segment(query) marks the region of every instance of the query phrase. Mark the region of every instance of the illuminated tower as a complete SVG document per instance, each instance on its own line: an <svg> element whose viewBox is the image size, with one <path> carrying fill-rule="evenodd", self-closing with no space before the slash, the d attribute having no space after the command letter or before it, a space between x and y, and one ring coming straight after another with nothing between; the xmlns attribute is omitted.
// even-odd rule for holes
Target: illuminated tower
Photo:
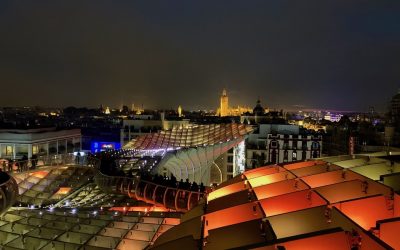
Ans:
<svg viewBox="0 0 400 250"><path fill-rule="evenodd" d="M229 114L229 110L228 97L225 89L224 88L220 99L220 115L221 117L228 116Z"/></svg>
<svg viewBox="0 0 400 250"><path fill-rule="evenodd" d="M110 108L108 107L106 107L104 114L110 114Z"/></svg>
<svg viewBox="0 0 400 250"><path fill-rule="evenodd" d="M178 111L178 116L181 117L182 117L182 108L179 104Z"/></svg>

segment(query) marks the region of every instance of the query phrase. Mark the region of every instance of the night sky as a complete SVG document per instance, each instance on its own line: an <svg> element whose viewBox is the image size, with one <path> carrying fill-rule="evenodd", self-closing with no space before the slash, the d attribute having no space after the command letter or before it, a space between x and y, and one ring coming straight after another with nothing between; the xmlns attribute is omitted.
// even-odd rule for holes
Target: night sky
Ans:
<svg viewBox="0 0 400 250"><path fill-rule="evenodd" d="M61 107L70 105L96 107L100 105L119 107L120 103L142 105L146 108L175 108L180 104L185 109L215 109L219 104L219 96L223 88L227 88L231 105L248 105L253 107L259 95L264 105L276 108L292 109L296 107L366 111L370 105L383 111L400 86L400 1L396 0L326 0L289 1L283 0L241 1L174 1L170 0L154 1L70 1L10 1L0 0L0 106L27 106L36 105Z"/></svg>

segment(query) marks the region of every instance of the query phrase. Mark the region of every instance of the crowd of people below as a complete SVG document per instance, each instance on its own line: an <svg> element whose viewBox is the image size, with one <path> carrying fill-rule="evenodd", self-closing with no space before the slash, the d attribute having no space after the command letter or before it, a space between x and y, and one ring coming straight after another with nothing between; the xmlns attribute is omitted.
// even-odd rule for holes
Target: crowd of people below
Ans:
<svg viewBox="0 0 400 250"><path fill-rule="evenodd" d="M195 182L190 183L188 178L184 183L183 179L182 179L178 182L176 178L172 173L170 177L159 175L158 174L152 175L147 172L144 172L140 174L140 178L145 181L151 182L158 185L185 190L189 191L200 192L204 193L205 191L205 187L203 183L200 183L200 185Z"/></svg>
<svg viewBox="0 0 400 250"><path fill-rule="evenodd" d="M21 172L25 170L35 169L37 165L38 161L37 156L35 155L30 159L25 155L24 155L21 160L1 159L0 162L1 162L0 167L4 172Z"/></svg>
<svg viewBox="0 0 400 250"><path fill-rule="evenodd" d="M100 161L100 171L106 175L117 176L124 176L128 177L139 176L141 180L147 181L159 185L184 190L204 193L206 189L203 183L198 184L195 182L190 183L188 178L184 182L182 178L179 182L173 174L169 177L156 174L154 175L150 174L151 169L146 168L142 168L141 171L136 172L132 169L131 171L125 172L117 166L117 160L121 157L125 156L126 153L123 149L118 151L109 151L99 152L95 154L91 154L89 158L94 157Z"/></svg>

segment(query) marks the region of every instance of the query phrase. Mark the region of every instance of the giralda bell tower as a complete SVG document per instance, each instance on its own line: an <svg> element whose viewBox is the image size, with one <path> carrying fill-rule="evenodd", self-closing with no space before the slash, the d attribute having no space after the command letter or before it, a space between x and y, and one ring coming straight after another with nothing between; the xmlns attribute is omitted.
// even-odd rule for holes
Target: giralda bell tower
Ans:
<svg viewBox="0 0 400 250"><path fill-rule="evenodd" d="M224 88L221 96L220 99L220 115L221 117L228 116L229 114L229 110L228 97L225 89Z"/></svg>

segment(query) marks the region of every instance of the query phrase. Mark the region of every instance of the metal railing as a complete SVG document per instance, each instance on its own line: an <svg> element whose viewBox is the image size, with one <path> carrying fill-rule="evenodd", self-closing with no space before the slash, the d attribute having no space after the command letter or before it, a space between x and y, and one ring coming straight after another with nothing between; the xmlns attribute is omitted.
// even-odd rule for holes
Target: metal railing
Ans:
<svg viewBox="0 0 400 250"><path fill-rule="evenodd" d="M160 185L152 182L141 180L136 187L135 192L136 199L145 201L145 202L171 209L182 212L185 212L190 210L194 207L198 205L199 201L203 198L205 194L201 192L194 191L176 188Z"/></svg>
<svg viewBox="0 0 400 250"><path fill-rule="evenodd" d="M189 210L198 205L199 201L206 195L201 192L193 191L171 187L154 183L150 181L142 180L139 175L135 177L115 176L104 175L100 170L100 160L96 159L92 159L92 161L97 163L94 164L96 173L95 176L95 183L105 192L123 194L135 199L140 200L153 205L162 206L168 209L183 212L189 211Z"/></svg>
<svg viewBox="0 0 400 250"><path fill-rule="evenodd" d="M72 165L91 166L94 164L86 155L82 156L72 154L64 154L44 156L39 156L35 159L23 160L12 160L0 159L0 168L5 172L10 173L20 173L37 169L45 167L54 166Z"/></svg>

